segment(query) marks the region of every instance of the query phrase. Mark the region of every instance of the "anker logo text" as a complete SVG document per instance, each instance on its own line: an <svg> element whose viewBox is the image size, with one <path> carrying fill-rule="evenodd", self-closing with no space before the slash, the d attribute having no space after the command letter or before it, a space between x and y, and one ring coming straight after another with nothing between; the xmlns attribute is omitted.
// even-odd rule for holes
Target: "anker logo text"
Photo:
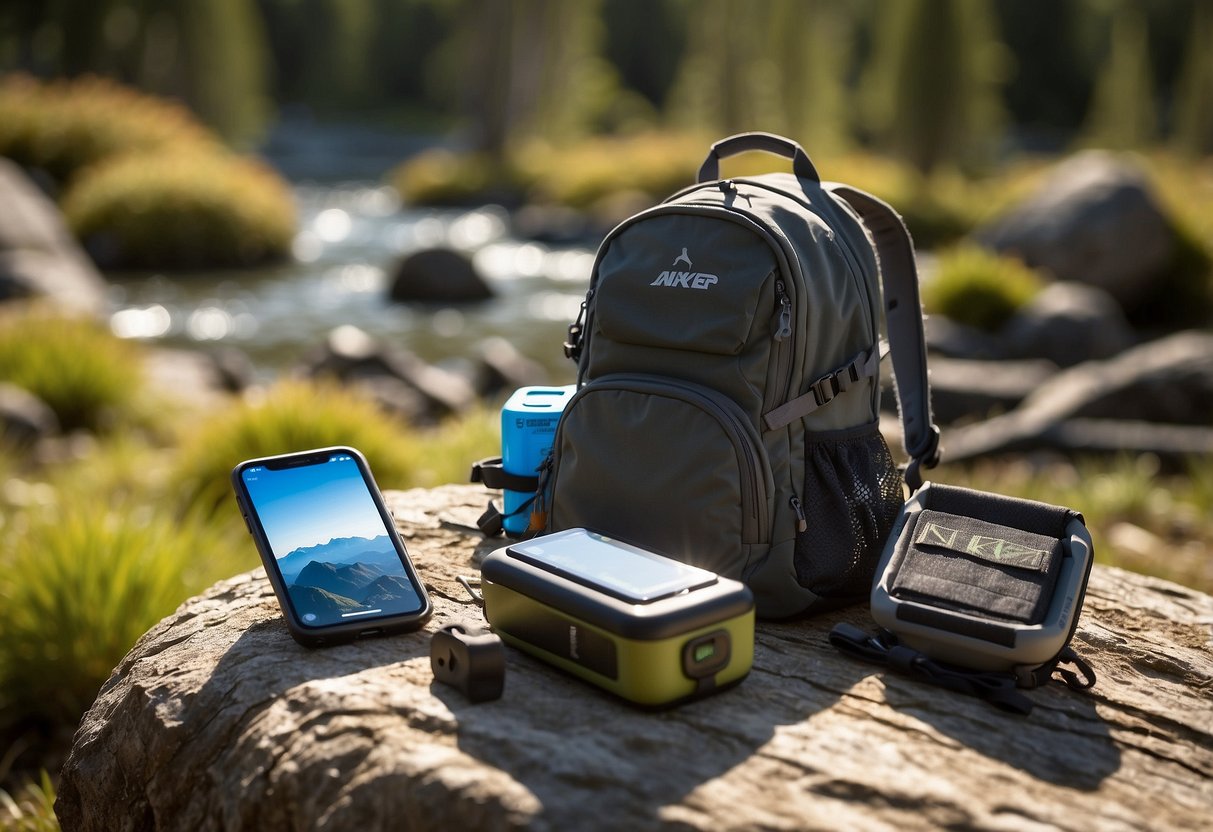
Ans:
<svg viewBox="0 0 1213 832"><path fill-rule="evenodd" d="M700 272L664 270L649 286L666 286L691 289L707 289L718 282L718 276ZM684 246L679 254L674 260L672 265L676 267L681 263L685 263L688 269L693 267L692 261L688 253L688 249Z"/></svg>
<svg viewBox="0 0 1213 832"><path fill-rule="evenodd" d="M694 289L707 289L719 281L716 275L698 272L689 272L665 270L649 285L654 286L665 286Z"/></svg>

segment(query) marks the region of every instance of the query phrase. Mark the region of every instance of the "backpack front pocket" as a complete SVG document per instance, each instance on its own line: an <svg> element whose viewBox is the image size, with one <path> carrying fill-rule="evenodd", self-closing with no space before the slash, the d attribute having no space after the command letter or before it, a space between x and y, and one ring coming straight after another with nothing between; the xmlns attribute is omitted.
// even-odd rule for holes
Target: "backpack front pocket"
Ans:
<svg viewBox="0 0 1213 832"><path fill-rule="evenodd" d="M769 526L774 489L770 467L757 431L735 402L711 388L676 379L647 375L605 375L583 388L570 401L560 422L555 444L556 466L551 485L549 531L581 526L609 534L728 577L739 578L752 551L769 542Z"/></svg>

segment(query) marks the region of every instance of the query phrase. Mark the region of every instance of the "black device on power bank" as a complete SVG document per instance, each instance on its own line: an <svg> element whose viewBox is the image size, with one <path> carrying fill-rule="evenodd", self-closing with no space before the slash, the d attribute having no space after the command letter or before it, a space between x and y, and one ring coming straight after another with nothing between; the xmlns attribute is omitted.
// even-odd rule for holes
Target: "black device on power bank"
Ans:
<svg viewBox="0 0 1213 832"><path fill-rule="evenodd" d="M231 477L240 509L256 545L292 636L302 645L312 647L416 629L430 617L432 607L388 512L365 457L351 447L333 447L244 461L235 467Z"/></svg>

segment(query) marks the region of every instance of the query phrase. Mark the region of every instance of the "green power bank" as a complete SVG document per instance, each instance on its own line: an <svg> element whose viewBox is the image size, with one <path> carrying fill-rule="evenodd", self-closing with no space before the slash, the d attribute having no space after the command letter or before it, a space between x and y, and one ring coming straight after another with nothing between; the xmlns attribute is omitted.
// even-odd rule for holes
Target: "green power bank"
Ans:
<svg viewBox="0 0 1213 832"><path fill-rule="evenodd" d="M509 644L635 704L647 707L663 707L716 692L744 679L752 666L754 645L754 603L751 591L744 584L584 529L571 529L503 547L488 555L482 565L482 587L486 616L494 631Z"/></svg>

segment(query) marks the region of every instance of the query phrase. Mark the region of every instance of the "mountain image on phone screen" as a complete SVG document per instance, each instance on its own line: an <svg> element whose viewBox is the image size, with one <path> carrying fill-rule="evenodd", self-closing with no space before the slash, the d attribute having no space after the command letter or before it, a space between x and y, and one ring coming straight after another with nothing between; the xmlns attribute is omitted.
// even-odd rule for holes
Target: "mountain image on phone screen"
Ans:
<svg viewBox="0 0 1213 832"><path fill-rule="evenodd" d="M335 453L327 462L279 470L260 466L245 469L242 476L299 621L308 626L322 626L351 620L415 612L425 606L409 578L355 460L346 454Z"/></svg>

